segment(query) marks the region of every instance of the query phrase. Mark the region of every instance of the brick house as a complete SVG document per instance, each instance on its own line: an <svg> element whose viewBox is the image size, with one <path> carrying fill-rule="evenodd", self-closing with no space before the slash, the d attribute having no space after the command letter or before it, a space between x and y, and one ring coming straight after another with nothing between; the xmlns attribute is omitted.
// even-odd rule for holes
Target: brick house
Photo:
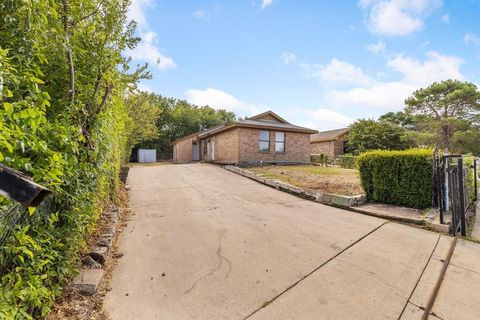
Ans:
<svg viewBox="0 0 480 320"><path fill-rule="evenodd" d="M319 132L310 136L310 149L312 155L318 155L322 154L327 155L329 159L333 159L342 154L347 153L348 128L343 128L341 129L331 130L327 131Z"/></svg>
<svg viewBox="0 0 480 320"><path fill-rule="evenodd" d="M195 161L201 161L224 164L250 164L262 162L269 163L310 163L310 135L318 131L291 124L273 112L268 111L258 115L226 125L222 125L183 137L173 142L173 163L185 163Z"/></svg>

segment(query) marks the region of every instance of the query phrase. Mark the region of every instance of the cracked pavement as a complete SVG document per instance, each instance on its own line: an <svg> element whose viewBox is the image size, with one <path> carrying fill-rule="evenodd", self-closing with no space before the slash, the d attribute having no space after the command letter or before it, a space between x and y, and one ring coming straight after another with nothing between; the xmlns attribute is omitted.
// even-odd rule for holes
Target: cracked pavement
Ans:
<svg viewBox="0 0 480 320"><path fill-rule="evenodd" d="M133 166L129 175L131 205L134 213L120 237L118 245L123 254L113 274L110 291L104 300L104 309L111 319L315 319L420 319L440 272L453 238L424 230L308 201L276 190L212 165L204 164ZM448 270L430 319L479 319L475 302L465 301L465 294L455 286L461 272L468 273L467 293L474 289L480 293L480 248L479 244L463 243L460 252L451 259L458 267ZM455 307L450 304L452 291L458 293L458 308L464 313L456 318ZM444 291L443 286L455 288ZM473 252L478 259L471 258Z"/></svg>

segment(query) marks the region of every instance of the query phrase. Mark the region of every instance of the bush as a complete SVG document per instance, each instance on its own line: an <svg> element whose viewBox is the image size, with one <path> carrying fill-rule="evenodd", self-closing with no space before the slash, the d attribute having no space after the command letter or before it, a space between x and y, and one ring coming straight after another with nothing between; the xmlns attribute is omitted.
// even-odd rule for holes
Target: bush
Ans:
<svg viewBox="0 0 480 320"><path fill-rule="evenodd" d="M371 151L360 154L357 158L357 162L363 187L369 200L389 204L406 206L421 209L431 206L432 201L433 161L433 151L428 149L411 149L402 151Z"/></svg>
<svg viewBox="0 0 480 320"><path fill-rule="evenodd" d="M103 208L114 196L119 183L118 178L121 162L129 151L126 146L132 120L123 101L140 77L145 77L145 66L129 70L130 59L121 55L128 49L133 49L139 40L134 35L135 23L128 23L126 14L129 1L119 0L102 1L85 0L80 2L66 1L62 7L56 1L5 1L0 6L2 25L0 29L0 162L29 176L53 192L35 211L22 209L0 194L0 319L42 319L47 315L55 299L76 272L82 251L86 248L86 239L93 230Z"/></svg>
<svg viewBox="0 0 480 320"><path fill-rule="evenodd" d="M326 165L329 163L329 159L327 155L321 154L312 154L310 157L312 163L317 163L322 165Z"/></svg>
<svg viewBox="0 0 480 320"><path fill-rule="evenodd" d="M468 155L464 157L464 162L465 178L466 190L465 190L467 197L467 201L468 205L470 205L474 203L475 199L475 195L474 182L475 184L474 170L473 166L475 157L470 155Z"/></svg>
<svg viewBox="0 0 480 320"><path fill-rule="evenodd" d="M337 165L343 168L347 168L352 169L356 167L356 157L351 155L341 155L340 157L339 155L335 161Z"/></svg>

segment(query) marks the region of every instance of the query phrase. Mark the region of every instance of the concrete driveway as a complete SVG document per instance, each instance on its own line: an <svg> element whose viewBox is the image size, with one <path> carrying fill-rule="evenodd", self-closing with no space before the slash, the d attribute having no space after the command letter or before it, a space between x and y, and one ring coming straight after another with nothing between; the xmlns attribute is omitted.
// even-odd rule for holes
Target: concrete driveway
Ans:
<svg viewBox="0 0 480 320"><path fill-rule="evenodd" d="M450 246L451 238L427 231L307 201L262 185L213 165L200 164L134 167L130 170L131 204L134 213L120 237L119 246L124 254L114 272L111 284L112 289L106 296L104 309L112 319L367 319L419 319L428 300Z"/></svg>

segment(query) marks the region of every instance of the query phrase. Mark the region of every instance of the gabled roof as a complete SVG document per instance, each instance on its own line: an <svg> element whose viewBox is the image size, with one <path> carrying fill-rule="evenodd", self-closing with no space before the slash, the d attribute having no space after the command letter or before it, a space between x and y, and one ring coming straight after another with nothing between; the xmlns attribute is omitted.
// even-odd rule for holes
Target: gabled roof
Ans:
<svg viewBox="0 0 480 320"><path fill-rule="evenodd" d="M337 139L341 136L345 134L349 131L349 128L343 128L339 129L331 130L319 132L310 136L310 141L313 142L320 142L336 140Z"/></svg>
<svg viewBox="0 0 480 320"><path fill-rule="evenodd" d="M265 116L270 116L278 120L279 122L287 124L291 124L277 114L270 110L269 110L267 111L266 111L257 115L248 118L245 120L264 120L261 118L267 117Z"/></svg>
<svg viewBox="0 0 480 320"><path fill-rule="evenodd" d="M190 134L177 139L170 143L170 145L173 145L179 142L189 138L195 138L200 134L197 132Z"/></svg>
<svg viewBox="0 0 480 320"><path fill-rule="evenodd" d="M297 132L313 134L318 132L318 131L303 127L294 125L291 124L272 111L267 111L260 114L251 117L244 120L240 120L229 125L223 125L204 131L199 134L199 138L204 138L220 132L228 130L237 127L256 128L260 129L273 130L279 130ZM270 120L262 119L267 116L271 116L278 120L278 122Z"/></svg>

